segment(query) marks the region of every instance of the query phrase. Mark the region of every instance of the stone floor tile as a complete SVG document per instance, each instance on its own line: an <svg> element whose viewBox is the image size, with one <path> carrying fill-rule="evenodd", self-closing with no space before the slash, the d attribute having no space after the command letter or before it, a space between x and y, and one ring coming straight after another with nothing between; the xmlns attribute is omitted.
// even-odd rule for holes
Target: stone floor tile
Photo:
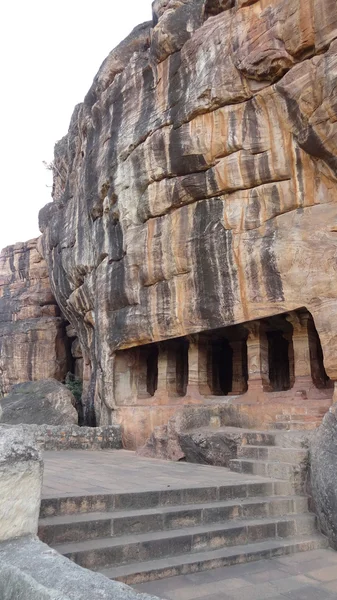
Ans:
<svg viewBox="0 0 337 600"><path fill-rule="evenodd" d="M284 598L290 600L336 600L336 594L322 588L322 587L318 588L313 586L308 586L298 590L294 590L284 594Z"/></svg>
<svg viewBox="0 0 337 600"><path fill-rule="evenodd" d="M233 600L233 597L228 595L227 594L222 592L223 593L213 594L210 596L205 596L199 599L200 600ZM174 600L180 600L178 597ZM280 600L284 600L284 597L283 599Z"/></svg>
<svg viewBox="0 0 337 600"><path fill-rule="evenodd" d="M275 590L269 582L255 585L253 584L249 584L246 586L236 590L228 590L227 592L233 600L265 600L271 598L276 594Z"/></svg>
<svg viewBox="0 0 337 600"><path fill-rule="evenodd" d="M316 559L313 559L309 561L301 562L299 562L293 563L297 565L298 572L304 573L308 573L315 570L316 571L320 569L324 569L326 567L331 567L331 563L329 563L324 555L321 555L321 557ZM336 570L337 568L337 564L336 566L333 562L332 564Z"/></svg>
<svg viewBox="0 0 337 600"><path fill-rule="evenodd" d="M337 576L337 566L335 565L332 565L314 570L307 573L308 576L322 582L327 582L335 580Z"/></svg>
<svg viewBox="0 0 337 600"><path fill-rule="evenodd" d="M280 569L265 568L265 570L254 573L248 574L247 577L248 580L253 583L259 583L283 579L285 578L285 572Z"/></svg>
<svg viewBox="0 0 337 600"><path fill-rule="evenodd" d="M190 582L186 578L186 576L178 576L144 583L131 586L137 591L154 595L158 595L160 598L164 598L165 594L168 593L172 594L175 590L183 588L190 586L192 587Z"/></svg>
<svg viewBox="0 0 337 600"><path fill-rule="evenodd" d="M323 584L323 587L324 589L335 593L337 599L337 578L336 580L326 583Z"/></svg>
<svg viewBox="0 0 337 600"><path fill-rule="evenodd" d="M275 580L270 582L276 593L283 594L291 591L296 590L312 585L314 586L313 580L302 575L286 577L282 579Z"/></svg>

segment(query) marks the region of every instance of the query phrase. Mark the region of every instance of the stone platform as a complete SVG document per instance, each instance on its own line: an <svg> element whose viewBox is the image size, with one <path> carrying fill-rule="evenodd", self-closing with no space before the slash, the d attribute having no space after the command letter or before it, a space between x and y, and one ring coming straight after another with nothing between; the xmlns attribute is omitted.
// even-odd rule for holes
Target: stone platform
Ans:
<svg viewBox="0 0 337 600"><path fill-rule="evenodd" d="M104 451L46 451L43 456L44 462L43 498L68 497L87 495L149 492L173 489L206 488L249 483L270 482L269 478L239 474L223 468L180 462L176 463L160 460L137 457L136 452L120 450L106 450Z"/></svg>

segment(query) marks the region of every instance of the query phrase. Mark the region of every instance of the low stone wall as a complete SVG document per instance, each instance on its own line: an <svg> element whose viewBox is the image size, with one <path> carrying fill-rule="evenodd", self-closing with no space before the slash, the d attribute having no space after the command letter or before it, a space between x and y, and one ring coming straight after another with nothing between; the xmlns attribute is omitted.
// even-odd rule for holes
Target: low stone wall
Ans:
<svg viewBox="0 0 337 600"><path fill-rule="evenodd" d="M29 425L22 425L21 427L28 435L32 435L39 447L44 450L90 450L113 449L122 449L122 439L120 427L117 425L93 428L87 427L80 427L75 425L67 426ZM9 430L14 429L16 426L1 424L0 429Z"/></svg>

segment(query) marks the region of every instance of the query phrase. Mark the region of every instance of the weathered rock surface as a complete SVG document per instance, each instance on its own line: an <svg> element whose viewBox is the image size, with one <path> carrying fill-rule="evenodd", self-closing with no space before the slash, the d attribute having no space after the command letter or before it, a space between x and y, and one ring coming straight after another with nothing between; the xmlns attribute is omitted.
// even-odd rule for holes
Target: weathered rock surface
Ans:
<svg viewBox="0 0 337 600"><path fill-rule="evenodd" d="M335 0L156 0L153 23L138 28L105 61L83 103L75 108L68 135L55 146L54 202L40 213L44 252L56 300L75 329L92 367L88 392L99 423L109 423L117 403L114 393L114 352L129 347L244 322L306 307L312 313L322 345L328 377L337 380L337 281L336 277L337 185L337 5ZM169 419L163 410L162 424Z"/></svg>
<svg viewBox="0 0 337 600"><path fill-rule="evenodd" d="M9 391L12 386L18 383L52 377L63 381L68 369L68 344L65 332L64 321L50 287L47 265L40 253L39 240L35 240L7 247L0 253L0 396Z"/></svg>
<svg viewBox="0 0 337 600"><path fill-rule="evenodd" d="M311 466L311 492L314 503L315 511L318 516L322 531L329 539L332 546L337 550L337 474L336 470L337 460L337 407L335 404L326 415L321 426L319 428L312 439L310 450Z"/></svg>
<svg viewBox="0 0 337 600"><path fill-rule="evenodd" d="M207 464L216 466L229 467L230 460L237 458L237 448L242 442L242 434L240 430L235 434L228 434L225 430L207 429L206 428L189 432L181 432L179 435L179 442L187 461L192 463Z"/></svg>
<svg viewBox="0 0 337 600"><path fill-rule="evenodd" d="M155 597L136 592L124 584L110 580L99 574L82 568L57 553L46 545L36 540L26 538L21 540L11 541L0 545L0 595L2 600L16 600L20 598L28 600L159 600Z"/></svg>
<svg viewBox="0 0 337 600"><path fill-rule="evenodd" d="M68 390L66 386L57 381L51 379L34 382L29 382L15 385L7 396L0 401L1 410L0 421L7 424L69 425L78 423L78 416L75 406L75 399L72 393Z"/></svg>
<svg viewBox="0 0 337 600"><path fill-rule="evenodd" d="M171 418L166 425L156 427L144 446L138 450L138 454L145 457L158 458L174 461L185 460L189 462L229 467L229 461L237 456L237 447L241 444L244 433L244 428L252 428L255 424L254 420L248 416L239 413L235 406L223 404L205 406L184 406Z"/></svg>
<svg viewBox="0 0 337 600"><path fill-rule="evenodd" d="M5 430L1 429L0 445L0 542L13 538L37 534L40 506L43 468L41 454L35 442L34 436L22 428L18 427Z"/></svg>

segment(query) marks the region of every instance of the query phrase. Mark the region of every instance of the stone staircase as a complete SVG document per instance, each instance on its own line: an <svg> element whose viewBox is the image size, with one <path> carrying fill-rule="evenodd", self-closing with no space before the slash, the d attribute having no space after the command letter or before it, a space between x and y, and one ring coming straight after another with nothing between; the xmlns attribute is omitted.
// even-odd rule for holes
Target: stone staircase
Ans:
<svg viewBox="0 0 337 600"><path fill-rule="evenodd" d="M100 572L110 578L131 584L292 553L326 547L328 541L316 531L316 517L308 511L308 499L302 491L308 452L301 447L301 437L294 433L248 431L238 451L238 458L230 461L230 470L253 475L248 481L246 474L240 483L209 487L196 487L139 493L131 493L103 496L85 496L73 498L43 499L42 503L39 535L42 540L81 566Z"/></svg>
<svg viewBox="0 0 337 600"><path fill-rule="evenodd" d="M267 431L269 432L252 432L252 434L247 433L243 438L243 442L238 448L237 454L239 458L230 460L229 467L233 472L263 476L288 481L295 493L303 493L306 479L308 455L307 449L303 448L303 436L299 434L290 432L287 434L279 435L275 432Z"/></svg>

